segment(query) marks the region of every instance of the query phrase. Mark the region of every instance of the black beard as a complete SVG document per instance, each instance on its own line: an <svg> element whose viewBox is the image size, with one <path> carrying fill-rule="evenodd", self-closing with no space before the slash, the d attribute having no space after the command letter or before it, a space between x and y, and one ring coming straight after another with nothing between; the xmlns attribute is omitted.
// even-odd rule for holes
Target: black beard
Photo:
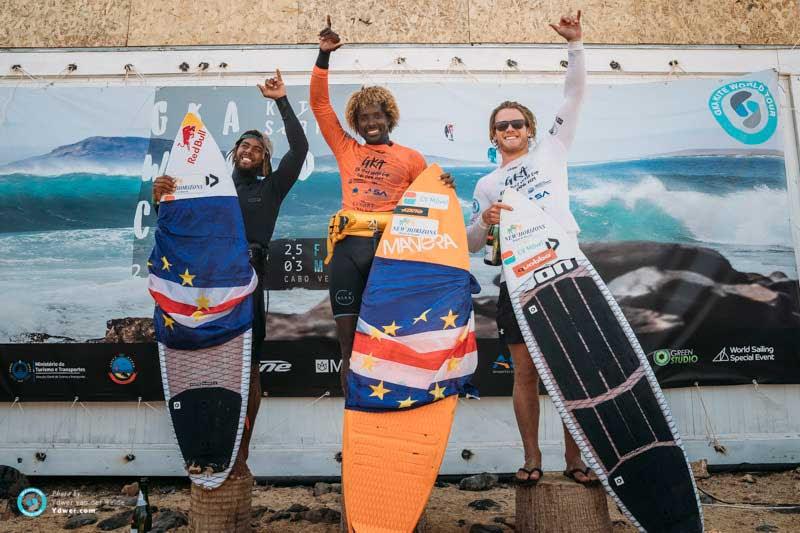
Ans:
<svg viewBox="0 0 800 533"><path fill-rule="evenodd" d="M259 168L241 168L238 163L239 162L234 163L233 178L256 178L259 174Z"/></svg>

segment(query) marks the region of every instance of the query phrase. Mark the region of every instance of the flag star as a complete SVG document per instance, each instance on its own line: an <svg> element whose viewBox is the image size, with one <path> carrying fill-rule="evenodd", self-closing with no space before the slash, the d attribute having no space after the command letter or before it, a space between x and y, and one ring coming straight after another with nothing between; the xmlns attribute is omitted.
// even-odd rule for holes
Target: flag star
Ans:
<svg viewBox="0 0 800 533"><path fill-rule="evenodd" d="M374 366L376 361L372 354L362 355L361 364L361 369L371 370Z"/></svg>
<svg viewBox="0 0 800 533"><path fill-rule="evenodd" d="M385 393L386 394L392 391L385 388L382 380L377 386L369 385L369 387L374 391L370 395L370 397L377 397L383 401Z"/></svg>
<svg viewBox="0 0 800 533"><path fill-rule="evenodd" d="M152 268L153 265L151 261L149 259L146 264L148 268Z"/></svg>
<svg viewBox="0 0 800 533"><path fill-rule="evenodd" d="M170 268L172 265L167 259L164 255L161 259L162 261L162 270L170 271Z"/></svg>
<svg viewBox="0 0 800 533"><path fill-rule="evenodd" d="M195 275L191 275L189 272L187 267L184 274L179 274L179 276L182 280L181 286L186 285L193 286L193 278L197 276Z"/></svg>
<svg viewBox="0 0 800 533"><path fill-rule="evenodd" d="M197 305L198 311L209 310L211 302L203 293L194 301Z"/></svg>
<svg viewBox="0 0 800 533"><path fill-rule="evenodd" d="M444 321L444 325L443 329L445 329L449 326L455 328L456 326L455 322L459 315L453 313L452 309L450 309L447 315L439 318Z"/></svg>
<svg viewBox="0 0 800 533"><path fill-rule="evenodd" d="M469 327L464 325L463 332L459 335L458 340L459 342L463 342L467 337L470 331Z"/></svg>
<svg viewBox="0 0 800 533"><path fill-rule="evenodd" d="M199 322L201 320L206 316L202 311L198 310L193 313L192 314L191 316L194 320Z"/></svg>
<svg viewBox="0 0 800 533"><path fill-rule="evenodd" d="M413 324L416 324L419 320L427 322L427 313L431 311L430 307L429 309L425 310L420 316L414 318L413 320Z"/></svg>
<svg viewBox="0 0 800 533"><path fill-rule="evenodd" d="M401 408L407 408L411 406L412 404L417 402L417 400L412 400L410 396L408 398L404 400L398 401L398 407Z"/></svg>
<svg viewBox="0 0 800 533"><path fill-rule="evenodd" d="M444 399L444 393L446 389L446 387L440 387L437 382L432 390L428 391L434 398L434 400Z"/></svg>
<svg viewBox="0 0 800 533"><path fill-rule="evenodd" d="M373 326L370 326L370 338L374 339L381 340L381 334L379 330Z"/></svg>
<svg viewBox="0 0 800 533"><path fill-rule="evenodd" d="M169 316L165 314L162 314L162 315L164 322L164 326L172 330L174 330L174 319L173 319Z"/></svg>
<svg viewBox="0 0 800 533"><path fill-rule="evenodd" d="M395 321L393 321L392 324L386 326L382 326L384 333L388 334L389 335L396 336L396 331L401 328L401 326L397 326Z"/></svg>
<svg viewBox="0 0 800 533"><path fill-rule="evenodd" d="M452 358L448 360L448 372L458 369L460 365L461 361L461 359Z"/></svg>

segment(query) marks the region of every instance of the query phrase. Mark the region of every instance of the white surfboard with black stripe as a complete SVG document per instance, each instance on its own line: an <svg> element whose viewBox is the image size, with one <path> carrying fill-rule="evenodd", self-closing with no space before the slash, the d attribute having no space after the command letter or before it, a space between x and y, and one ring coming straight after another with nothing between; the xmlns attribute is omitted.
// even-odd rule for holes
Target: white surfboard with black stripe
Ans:
<svg viewBox="0 0 800 533"><path fill-rule="evenodd" d="M518 191L507 189L502 201L514 209L501 211L500 234L504 275L517 319L534 363L545 387L588 463L624 513L641 531L686 533L703 532L702 510L691 471L666 401L643 351L631 328L605 284L578 246L555 220Z"/></svg>

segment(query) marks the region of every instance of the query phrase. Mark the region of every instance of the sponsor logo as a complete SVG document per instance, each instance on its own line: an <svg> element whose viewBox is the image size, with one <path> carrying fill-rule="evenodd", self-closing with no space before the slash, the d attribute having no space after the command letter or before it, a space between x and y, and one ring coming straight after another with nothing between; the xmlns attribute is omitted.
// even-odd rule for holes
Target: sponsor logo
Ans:
<svg viewBox="0 0 800 533"><path fill-rule="evenodd" d="M719 124L727 134L744 144L750 145L761 144L770 139L776 130L778 118L777 104L767 85L762 82L749 80L729 82L713 91L708 101L709 109Z"/></svg>
<svg viewBox="0 0 800 533"><path fill-rule="evenodd" d="M516 258L513 251L506 251L501 254L501 258L502 258L504 264L511 264L515 262Z"/></svg>
<svg viewBox="0 0 800 533"><path fill-rule="evenodd" d="M193 165L196 163L198 157L203 145L207 134L205 130L202 129L195 132L192 144L188 148L191 153L187 159L187 163Z"/></svg>
<svg viewBox="0 0 800 533"><path fill-rule="evenodd" d="M388 193L384 190L376 188L369 188L365 193L365 194L377 197L381 197L386 198L388 197Z"/></svg>
<svg viewBox="0 0 800 533"><path fill-rule="evenodd" d="M618 476L613 479L616 486L621 486L625 484L624 480L622 476Z"/></svg>
<svg viewBox="0 0 800 533"><path fill-rule="evenodd" d="M773 346L758 346L753 345L749 346L731 346L725 347L716 355L712 361L713 363L726 362L736 363L745 362L770 361L775 361L775 350Z"/></svg>
<svg viewBox="0 0 800 533"><path fill-rule="evenodd" d="M399 205L410 205L420 207L424 207L436 209L447 209L449 205L449 196L444 194L408 191L404 193L404 194Z"/></svg>
<svg viewBox="0 0 800 533"><path fill-rule="evenodd" d="M477 199L473 199L472 204L472 212L474 213L478 213L480 210L480 204Z"/></svg>
<svg viewBox="0 0 800 533"><path fill-rule="evenodd" d="M401 206L397 206L394 210L395 214L407 215L424 216L428 216L429 208L425 207Z"/></svg>
<svg viewBox="0 0 800 533"><path fill-rule="evenodd" d="M418 252L429 251L435 249L445 250L451 248L457 248L457 245L449 234L445 233L434 237L415 237L397 238L393 239L385 238L381 241L383 248L382 252L384 256L396 255L408 252Z"/></svg>
<svg viewBox="0 0 800 533"><path fill-rule="evenodd" d="M524 261L513 268L514 272L517 277L521 277L530 272L539 266L546 263L557 259L557 254L553 249L549 248L544 251Z"/></svg>
<svg viewBox="0 0 800 533"><path fill-rule="evenodd" d="M292 364L286 361L282 360L261 360L259 367L260 372L266 372L285 373L290 372L292 368Z"/></svg>
<svg viewBox="0 0 800 533"><path fill-rule="evenodd" d="M17 498L17 506L19 510L24 516L31 517L37 517L44 513L47 506L47 497L42 491L36 488L30 487L21 491Z"/></svg>
<svg viewBox="0 0 800 533"><path fill-rule="evenodd" d="M109 368L108 377L115 383L121 385L126 385L135 381L137 377L137 373L135 369L135 365L132 359L128 356L124 354L119 354L112 359L109 364Z"/></svg>
<svg viewBox="0 0 800 533"><path fill-rule="evenodd" d="M403 217L393 217L390 233L394 235L415 236L423 237L426 236L432 237L437 235L438 229L439 221L434 219Z"/></svg>
<svg viewBox="0 0 800 533"><path fill-rule="evenodd" d="M552 135L556 135L561 125L563 125L564 120L560 117L556 116L553 124L549 132Z"/></svg>
<svg viewBox="0 0 800 533"><path fill-rule="evenodd" d="M513 362L511 356L508 356L508 358L501 353L492 364L492 374L506 374L513 373Z"/></svg>
<svg viewBox="0 0 800 533"><path fill-rule="evenodd" d="M513 187L518 190L537 180L540 171L536 170L530 172L526 166L523 165L512 169L511 168L505 178L505 187Z"/></svg>
<svg viewBox="0 0 800 533"><path fill-rule="evenodd" d="M694 353L693 349L660 349L655 351L651 354L654 364L661 367L669 365L686 364L694 364L698 362L699 356Z"/></svg>
<svg viewBox="0 0 800 533"><path fill-rule="evenodd" d="M385 163L385 160L377 157L367 157L361 162L361 167L365 169L376 169L381 170Z"/></svg>
<svg viewBox="0 0 800 533"><path fill-rule="evenodd" d="M525 228L520 224L510 224L504 237L506 241L513 243L529 237L534 236L538 233L543 231L546 229L546 225L542 224Z"/></svg>
<svg viewBox="0 0 800 533"><path fill-rule="evenodd" d="M337 373L341 370L342 362L340 358L340 360L330 359L315 359L315 373Z"/></svg>
<svg viewBox="0 0 800 533"><path fill-rule="evenodd" d="M182 406L180 401L177 401L173 402L173 410L180 410Z"/></svg>
<svg viewBox="0 0 800 533"><path fill-rule="evenodd" d="M341 289L336 292L335 297L335 301L340 305L350 305L354 303L355 299L352 291L348 289Z"/></svg>
<svg viewBox="0 0 800 533"><path fill-rule="evenodd" d="M551 195L548 190L544 190L533 195L533 199L537 200L541 200L545 198L546 197Z"/></svg>
<svg viewBox="0 0 800 533"><path fill-rule="evenodd" d="M210 175L205 176L205 182L207 186L212 187L213 187L219 183L219 178L212 174L208 174Z"/></svg>
<svg viewBox="0 0 800 533"><path fill-rule="evenodd" d="M562 276L567 273L577 269L578 265L577 260L573 258L569 258L557 262L551 265L546 266L537 270L533 274L533 279L534 283L532 288L545 283L550 282Z"/></svg>
<svg viewBox="0 0 800 533"><path fill-rule="evenodd" d="M31 364L26 361L18 360L11 363L9 367L9 374L12 379L17 382L20 383L24 382L33 377L33 370Z"/></svg>
<svg viewBox="0 0 800 533"><path fill-rule="evenodd" d="M188 125L183 127L181 131L182 139L182 143L179 143L179 146L189 149L190 143L193 138L195 134L196 126L192 125Z"/></svg>

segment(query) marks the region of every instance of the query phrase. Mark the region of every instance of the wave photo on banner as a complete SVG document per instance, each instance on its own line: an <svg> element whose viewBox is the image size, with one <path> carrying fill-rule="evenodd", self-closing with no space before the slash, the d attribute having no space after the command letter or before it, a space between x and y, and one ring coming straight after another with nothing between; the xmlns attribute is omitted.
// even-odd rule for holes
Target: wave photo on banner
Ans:
<svg viewBox="0 0 800 533"><path fill-rule="evenodd" d="M569 163L571 207L581 228L580 245L606 281L648 351L688 349L700 364L741 345L772 347L774 359L798 356L784 341L800 331L800 301L779 115L777 73L766 71L729 78L677 80L647 84L589 85ZM13 147L0 152L0 214L4 222L0 236L1 289L19 305L0 312L0 341L21 342L103 339L108 320L145 317L150 313L142 269L151 248L156 213L149 203L152 179L163 167L171 140L189 103L199 104L208 127L225 153L244 130L257 127L271 135L276 161L288 148L279 115L252 87L186 87L94 89L17 89L8 107L9 119L0 128L3 137L15 139ZM516 100L532 108L542 133L549 129L564 89L559 81L533 84L504 80L499 83L389 83L403 115L392 139L416 149L454 175L465 221L472 215L472 192L478 179L496 167L490 159L487 127L490 111L502 100ZM288 86L289 96L310 141L309 171L297 182L282 205L274 238L281 247L272 274L287 290L270 290L269 330L282 339L336 336L320 260L303 261L294 239L318 239L317 246L325 236L329 216L341 206L341 185L335 162L308 107L308 86ZM499 271L483 264L482 254L474 254L470 266L484 290L475 297L476 331L479 338L496 337L494 313ZM350 94L361 85L334 83L330 87L334 107L340 115ZM63 128L42 142L52 116L59 116ZM746 331L746 336L732 340L731 331ZM659 372L683 370L668 363Z"/></svg>

